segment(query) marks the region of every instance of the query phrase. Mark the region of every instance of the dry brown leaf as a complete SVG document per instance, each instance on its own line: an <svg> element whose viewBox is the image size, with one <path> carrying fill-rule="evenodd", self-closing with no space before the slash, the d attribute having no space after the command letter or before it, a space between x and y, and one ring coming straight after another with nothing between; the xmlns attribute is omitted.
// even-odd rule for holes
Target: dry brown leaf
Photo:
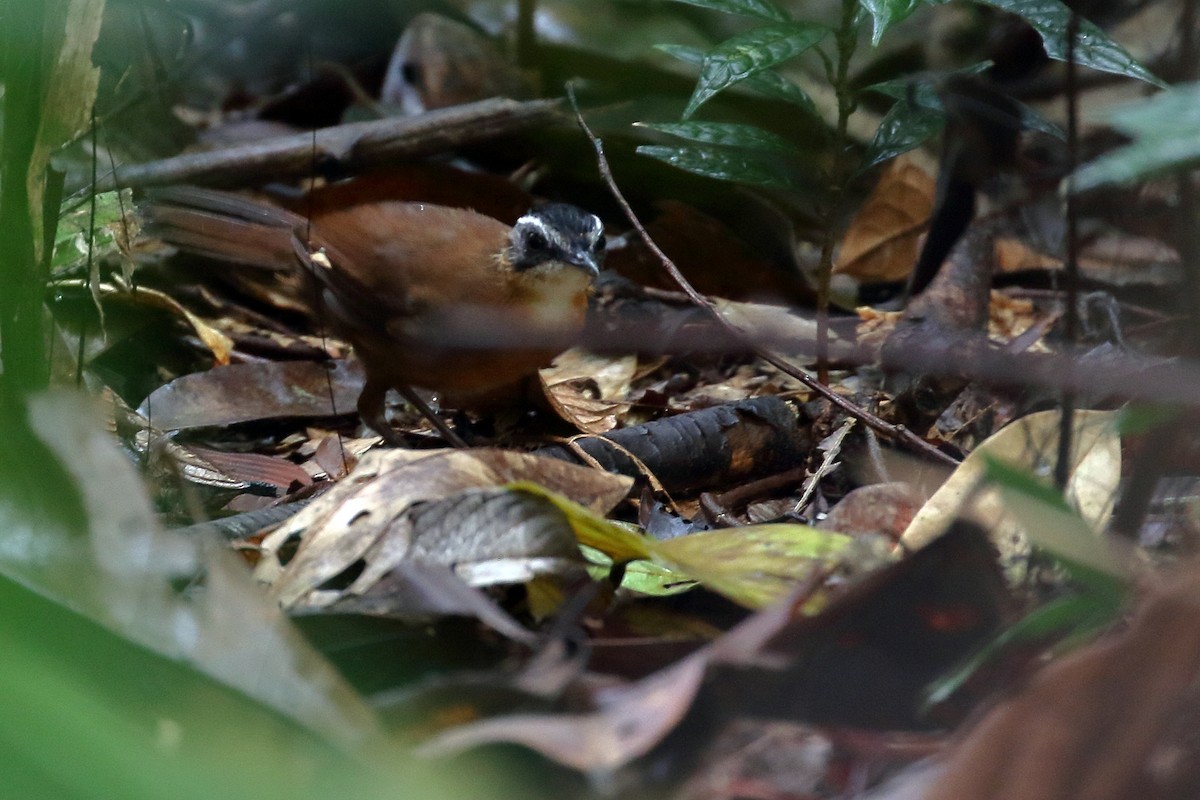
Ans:
<svg viewBox="0 0 1200 800"><path fill-rule="evenodd" d="M783 627L791 617L791 603L782 602L750 616L705 647L636 682L599 693L596 710L578 714L514 714L463 725L432 738L417 751L422 756L445 756L487 743L512 742L525 745L558 762L583 771L614 770L647 753L678 725L692 704L711 663L753 663L766 641Z"/></svg>
<svg viewBox="0 0 1200 800"><path fill-rule="evenodd" d="M1109 232L1083 244L1080 254L1079 264L1082 274L1089 279L1112 286L1123 286L1132 284L1171 285L1180 282L1180 257L1177 251L1157 240L1121 233ZM1030 270L1058 271L1063 268L1062 260L1056 256L1041 252L1018 240L1006 237L995 240L995 249L997 270L1003 272Z"/></svg>
<svg viewBox="0 0 1200 800"><path fill-rule="evenodd" d="M617 428L620 413L629 407L623 400L627 396L638 365L637 357L632 355L616 357L598 355L578 348L574 348L558 356L550 367L540 370L539 374L546 396L556 413L583 433L598 435Z"/></svg>
<svg viewBox="0 0 1200 800"><path fill-rule="evenodd" d="M220 426L261 419L328 416L353 411L362 386L362 369L357 361L339 361L327 363L293 361L283 362L225 365L203 372L184 375L158 388L143 401L139 410L161 430L175 430L195 427Z"/></svg>
<svg viewBox="0 0 1200 800"><path fill-rule="evenodd" d="M1012 297L992 290L989 303L988 337L993 340L1006 342L1015 339L1040 321L1032 301ZM883 311L867 306L855 309L860 321L856 328L856 337L859 345L866 347L878 347L886 340L905 313L904 311ZM1047 352L1046 346L1039 340L1025 349L1036 352Z"/></svg>
<svg viewBox="0 0 1200 800"><path fill-rule="evenodd" d="M1053 270L1061 268L1061 260L1039 252L1017 239L1009 237L1003 237L995 239L994 248L996 269L1000 272L1011 272L1036 269Z"/></svg>
<svg viewBox="0 0 1200 800"><path fill-rule="evenodd" d="M1007 698L984 717L953 754L933 789L920 795L931 800L1015 800L1034 797L1104 800L1134 797L1194 797L1196 778L1194 731L1172 730L1188 717L1179 711L1196 705L1195 681L1200 673L1200 571L1195 562L1154 586L1126 628L1046 666L1018 693ZM1191 786L1180 793L1161 791L1174 781L1177 788Z"/></svg>
<svg viewBox="0 0 1200 800"><path fill-rule="evenodd" d="M907 155L902 155L891 162L883 172L874 190L857 213L843 239L834 272L852 276L862 282L898 281L906 278L917 258L919 237L926 227L934 202L935 180Z"/></svg>
<svg viewBox="0 0 1200 800"><path fill-rule="evenodd" d="M362 558L368 562L351 589L362 592L405 557L412 543L412 522L409 513L416 504L443 500L466 490L492 488L516 481L535 481L603 514L623 498L632 482L627 478L589 469L550 458L496 450L446 450L419 452L390 449L368 453L346 479L269 534L262 542L263 554L256 573L261 580L273 583L272 594L286 607L303 601L313 607L339 599L341 592L313 593L317 589ZM298 537L301 541L298 551L285 567L280 565L280 548Z"/></svg>

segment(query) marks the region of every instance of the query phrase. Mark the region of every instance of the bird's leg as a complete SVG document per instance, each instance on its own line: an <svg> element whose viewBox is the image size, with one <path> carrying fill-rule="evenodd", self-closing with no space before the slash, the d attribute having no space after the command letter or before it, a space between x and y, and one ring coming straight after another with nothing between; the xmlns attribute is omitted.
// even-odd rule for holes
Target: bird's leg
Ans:
<svg viewBox="0 0 1200 800"><path fill-rule="evenodd" d="M402 437L390 427L387 421L385 411L385 401L388 384L367 379L357 401L357 408L363 422L370 428L380 434L387 444L397 447L405 447L406 443Z"/></svg>
<svg viewBox="0 0 1200 800"><path fill-rule="evenodd" d="M402 384L396 384L395 387L405 399L411 403L442 435L447 442L454 447L464 449L468 447L467 443L431 409L425 401L409 386Z"/></svg>

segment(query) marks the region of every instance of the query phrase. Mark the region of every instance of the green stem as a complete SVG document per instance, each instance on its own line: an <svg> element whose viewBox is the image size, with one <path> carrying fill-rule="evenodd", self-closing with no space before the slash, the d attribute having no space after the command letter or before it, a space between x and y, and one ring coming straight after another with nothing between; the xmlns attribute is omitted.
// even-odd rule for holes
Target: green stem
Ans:
<svg viewBox="0 0 1200 800"><path fill-rule="evenodd" d="M837 120L832 141L833 161L827 174L828 186L827 204L824 219L825 236L822 246L818 272L817 364L818 378L822 383L828 383L828 320L831 276L833 267L833 251L836 243L849 173L846 156L848 120L856 106L854 94L849 84L849 65L858 41L860 10L859 0L843 0L841 23L835 37L837 60L832 79L837 101Z"/></svg>
<svg viewBox="0 0 1200 800"><path fill-rule="evenodd" d="M0 3L0 79L5 85L3 137L0 146L0 260L0 394L19 395L44 387L47 379L42 328L42 294L45 282L35 251L34 213L42 214L42 208L32 209L27 180L40 122L43 81L43 33L46 20L44 3L35 0L26 4L16 0Z"/></svg>

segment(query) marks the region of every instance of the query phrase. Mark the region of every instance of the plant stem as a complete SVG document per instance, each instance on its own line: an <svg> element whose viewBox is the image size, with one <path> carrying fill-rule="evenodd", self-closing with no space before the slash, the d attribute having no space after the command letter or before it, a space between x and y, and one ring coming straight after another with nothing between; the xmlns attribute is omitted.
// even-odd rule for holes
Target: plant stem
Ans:
<svg viewBox="0 0 1200 800"><path fill-rule="evenodd" d="M837 118L832 144L833 162L828 172L827 203L823 221L825 232L818 269L817 357L818 381L828 384L828 322L830 287L833 264L833 251L836 243L848 176L846 156L848 119L855 109L855 97L849 85L849 65L857 44L861 9L858 0L843 0L841 24L835 35L837 59L831 79L837 99Z"/></svg>
<svg viewBox="0 0 1200 800"><path fill-rule="evenodd" d="M11 0L0 8L4 24L0 28L0 79L5 85L3 132L0 145L0 219L0 318L0 394L23 394L44 386L47 379L42 328L42 293L45 281L36 256L34 214L42 214L42 208L33 208L27 180L39 128L43 82L43 33L46 22L44 3L34 2L22 7L18 0Z"/></svg>

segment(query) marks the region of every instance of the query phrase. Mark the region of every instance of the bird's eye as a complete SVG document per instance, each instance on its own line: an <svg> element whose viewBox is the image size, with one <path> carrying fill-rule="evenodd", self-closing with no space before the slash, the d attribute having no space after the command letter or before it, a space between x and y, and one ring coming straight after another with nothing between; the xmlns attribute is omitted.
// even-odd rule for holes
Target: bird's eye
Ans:
<svg viewBox="0 0 1200 800"><path fill-rule="evenodd" d="M606 247L606 237L602 234L597 237L597 238L593 244L592 250L598 253L604 251Z"/></svg>
<svg viewBox="0 0 1200 800"><path fill-rule="evenodd" d="M525 240L528 247L535 250L543 249L547 247L547 241L545 237L541 232L534 230L526 234Z"/></svg>

